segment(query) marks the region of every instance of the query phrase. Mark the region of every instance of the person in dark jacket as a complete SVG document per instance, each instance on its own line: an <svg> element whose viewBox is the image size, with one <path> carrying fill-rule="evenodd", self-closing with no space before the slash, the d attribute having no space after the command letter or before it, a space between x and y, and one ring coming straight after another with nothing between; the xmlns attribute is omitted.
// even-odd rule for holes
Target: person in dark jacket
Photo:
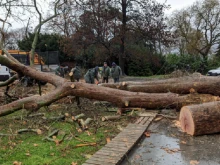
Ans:
<svg viewBox="0 0 220 165"><path fill-rule="evenodd" d="M64 65L60 65L57 69L56 67L55 74L57 75L64 78L65 72L64 68L65 66Z"/></svg>
<svg viewBox="0 0 220 165"><path fill-rule="evenodd" d="M114 80L114 84L115 83L119 82L119 78L121 74L122 76L122 71L120 67L117 65L116 64L114 61L112 64L111 73L111 75Z"/></svg>
<svg viewBox="0 0 220 165"><path fill-rule="evenodd" d="M104 62L104 66L102 68L102 75L101 73L102 79L102 83L106 83L104 82L108 83L108 78L110 75L110 69L108 65L107 66L107 62Z"/></svg>
<svg viewBox="0 0 220 165"><path fill-rule="evenodd" d="M80 69L77 65L73 68L72 68L69 74L71 82L74 82L76 80L78 83L79 81L79 80L81 77L81 70ZM77 103L78 107L80 104L80 100L78 96L76 96L75 99Z"/></svg>
<svg viewBox="0 0 220 165"><path fill-rule="evenodd" d="M99 81L98 76L99 67L97 65L95 68L89 69L85 75L84 76L85 82L87 83L94 84L96 78L98 82Z"/></svg>
<svg viewBox="0 0 220 165"><path fill-rule="evenodd" d="M71 82L74 82L76 80L78 83L79 81L79 80L81 77L81 70L77 65L73 68L72 68L69 74Z"/></svg>

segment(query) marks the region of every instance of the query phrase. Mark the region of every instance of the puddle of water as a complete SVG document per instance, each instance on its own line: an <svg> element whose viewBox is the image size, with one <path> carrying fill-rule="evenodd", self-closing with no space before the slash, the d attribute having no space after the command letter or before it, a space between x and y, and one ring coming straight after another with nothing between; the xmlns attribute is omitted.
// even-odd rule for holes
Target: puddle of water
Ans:
<svg viewBox="0 0 220 165"><path fill-rule="evenodd" d="M163 120L163 122L155 123L152 124L149 129L153 132L149 138L144 137L140 143L134 148L128 156L120 165L190 165L190 161L194 160L199 162L199 165L220 165L220 135L209 135L205 136L193 137L186 135L178 130L179 129L172 127L171 123Z"/></svg>

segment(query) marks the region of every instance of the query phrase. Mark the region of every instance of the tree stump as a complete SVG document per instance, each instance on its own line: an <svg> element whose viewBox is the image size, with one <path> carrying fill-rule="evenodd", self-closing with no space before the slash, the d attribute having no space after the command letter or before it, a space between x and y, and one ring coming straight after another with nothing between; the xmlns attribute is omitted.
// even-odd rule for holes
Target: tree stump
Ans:
<svg viewBox="0 0 220 165"><path fill-rule="evenodd" d="M212 102L195 105L187 106L182 107L179 118L182 130L187 133L194 136L208 134L219 133L220 131L220 103L219 101L217 102Z"/></svg>

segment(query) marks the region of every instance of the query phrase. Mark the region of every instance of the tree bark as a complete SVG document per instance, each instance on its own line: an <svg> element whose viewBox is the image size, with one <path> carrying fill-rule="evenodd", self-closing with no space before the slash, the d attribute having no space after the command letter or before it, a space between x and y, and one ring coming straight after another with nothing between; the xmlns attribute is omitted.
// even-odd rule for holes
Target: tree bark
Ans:
<svg viewBox="0 0 220 165"><path fill-rule="evenodd" d="M210 95L196 95L196 94L185 96L180 96L177 94L169 93L157 94L153 93L149 94L150 93L133 92L125 91L99 86L93 84L89 84L77 82L70 82L65 79L55 75L49 73L41 72L37 70L19 63L16 63L4 56L0 56L0 60L2 64L18 72L35 79L48 82L54 85L56 89L45 95L41 96L33 96L21 99L0 107L0 117L14 112L23 108L31 111L35 111L44 106L47 106L56 101L64 97L71 96L76 96L103 101L107 101L121 108L136 107L151 109L168 108L179 108L186 105L197 103L214 101L219 100L219 97L215 97Z"/></svg>
<svg viewBox="0 0 220 165"><path fill-rule="evenodd" d="M124 82L116 84L101 84L101 86L103 86L113 88L130 91L135 92L156 93L165 93L169 92L181 94L186 94L191 93L192 88L195 92L206 94L220 95L220 87L219 89L220 80L218 77L214 77L202 76L200 77L187 77L179 79L174 78L172 79L154 81L136 82Z"/></svg>
<svg viewBox="0 0 220 165"><path fill-rule="evenodd" d="M14 81L18 79L18 75L16 74L4 82L2 82L0 83L0 87L6 86L12 84Z"/></svg>
<svg viewBox="0 0 220 165"><path fill-rule="evenodd" d="M116 115L114 116L106 116L102 117L102 120L103 122L109 120L115 120L121 118L121 115Z"/></svg>
<svg viewBox="0 0 220 165"><path fill-rule="evenodd" d="M220 107L220 103L219 101L217 102L213 102L196 105L194 105L182 107L180 114L179 120L180 120L182 130L187 133L194 136L199 135L209 134L218 133L220 132L220 110L219 112Z"/></svg>

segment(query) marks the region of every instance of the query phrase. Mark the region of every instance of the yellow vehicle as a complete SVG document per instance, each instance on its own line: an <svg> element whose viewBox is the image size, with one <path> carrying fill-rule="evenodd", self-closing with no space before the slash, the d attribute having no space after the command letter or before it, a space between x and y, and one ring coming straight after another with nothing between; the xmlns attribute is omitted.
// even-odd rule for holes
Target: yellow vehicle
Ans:
<svg viewBox="0 0 220 165"><path fill-rule="evenodd" d="M26 51L16 50L8 50L8 54L9 53L16 59L20 62L25 65L30 65L30 61L29 63L30 57L30 52ZM34 64L37 65L43 65L45 64L41 57L36 53L35 52L34 59ZM5 53L1 50L0 49L0 54L2 55Z"/></svg>
<svg viewBox="0 0 220 165"><path fill-rule="evenodd" d="M26 51L14 50L8 50L8 54L9 53L16 59L21 63L28 66L29 64L30 66L30 52ZM35 52L34 59L34 66L37 70L41 70L42 72L42 65L44 65L45 64L42 58L43 57L41 57L36 53ZM23 86L28 86L33 84L34 82L35 81L36 83L36 80L31 79L30 77L24 76L21 80L21 82L25 85ZM10 71L10 75L14 75L15 73L15 71L11 70ZM4 53L1 49L0 51L0 55L4 55ZM40 82L43 85L47 83L45 82Z"/></svg>

